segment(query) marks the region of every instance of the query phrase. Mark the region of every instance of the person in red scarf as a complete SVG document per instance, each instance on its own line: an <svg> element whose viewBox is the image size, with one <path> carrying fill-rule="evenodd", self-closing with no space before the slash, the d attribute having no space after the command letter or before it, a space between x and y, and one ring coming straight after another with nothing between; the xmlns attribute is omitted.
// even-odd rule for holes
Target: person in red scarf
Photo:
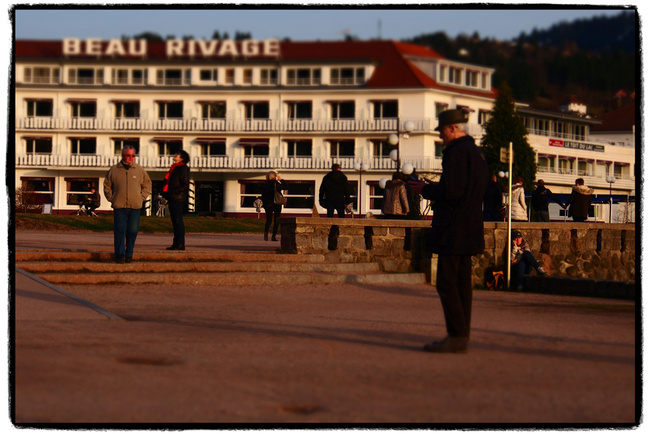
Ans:
<svg viewBox="0 0 650 434"><path fill-rule="evenodd" d="M173 244L166 250L185 250L185 229L183 219L183 213L189 190L189 176L190 170L187 164L189 161L189 154L182 150L175 154L173 158L174 163L165 177L166 183L163 189L162 195L167 199L174 233Z"/></svg>

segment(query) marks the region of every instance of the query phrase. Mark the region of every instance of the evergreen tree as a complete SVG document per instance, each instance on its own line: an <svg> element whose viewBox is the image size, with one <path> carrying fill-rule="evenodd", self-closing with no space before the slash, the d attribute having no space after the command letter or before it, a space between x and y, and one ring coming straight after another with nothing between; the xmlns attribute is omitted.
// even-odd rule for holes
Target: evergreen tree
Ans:
<svg viewBox="0 0 650 434"><path fill-rule="evenodd" d="M510 175L510 181L519 176L523 177L525 190L529 192L533 190L536 173L535 153L528 142L527 136L528 132L521 118L516 114L515 102L509 87L505 81L500 88L491 113L490 119L484 124L485 132L481 142L491 173L496 173L500 171L508 172L508 164L500 162L500 152L501 147L509 148L509 142L513 143L513 169Z"/></svg>

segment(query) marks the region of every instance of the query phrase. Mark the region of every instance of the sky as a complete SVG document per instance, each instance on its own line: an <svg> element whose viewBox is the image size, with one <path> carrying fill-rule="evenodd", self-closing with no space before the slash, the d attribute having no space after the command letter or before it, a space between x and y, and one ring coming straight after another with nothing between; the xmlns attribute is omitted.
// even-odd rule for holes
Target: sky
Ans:
<svg viewBox="0 0 650 434"><path fill-rule="evenodd" d="M481 38L508 40L536 29L546 29L559 22L604 15L617 15L621 10L596 5L588 6L575 3L565 5L557 4L551 9L532 9L533 5L517 10L520 6L501 3L499 10L495 4L485 9L460 9L457 4L454 9L434 9L403 3L382 9L378 3L332 3L320 9L299 8L300 3L279 5L274 9L258 9L251 6L222 5L221 7L240 8L233 10L201 9L205 3L193 6L189 4L180 9L168 4L147 8L133 4L117 4L105 9L96 9L103 5L84 4L60 6L55 3L50 5L59 9L42 9L48 5L15 6L14 30L16 39L34 39L93 38L108 39L134 35L147 31L166 37L170 35L179 38L191 36L195 39L210 39L215 30L232 38L237 31L250 32L254 39L289 38L293 40L341 40L348 34L363 39L380 38L398 40L441 31L453 38L462 33L470 35L477 31Z"/></svg>

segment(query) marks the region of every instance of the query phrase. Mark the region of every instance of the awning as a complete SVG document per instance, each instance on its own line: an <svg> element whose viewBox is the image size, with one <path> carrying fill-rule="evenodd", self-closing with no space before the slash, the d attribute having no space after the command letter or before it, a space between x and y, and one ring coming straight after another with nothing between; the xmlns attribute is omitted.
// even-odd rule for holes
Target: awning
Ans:
<svg viewBox="0 0 650 434"><path fill-rule="evenodd" d="M239 139L239 145L242 146L268 146L269 144L269 139L267 138L243 138Z"/></svg>
<svg viewBox="0 0 650 434"><path fill-rule="evenodd" d="M176 137L154 137L152 140L155 142L182 142L183 140L182 138Z"/></svg>
<svg viewBox="0 0 650 434"><path fill-rule="evenodd" d="M198 138L194 140L197 143L224 143L226 142L226 138Z"/></svg>

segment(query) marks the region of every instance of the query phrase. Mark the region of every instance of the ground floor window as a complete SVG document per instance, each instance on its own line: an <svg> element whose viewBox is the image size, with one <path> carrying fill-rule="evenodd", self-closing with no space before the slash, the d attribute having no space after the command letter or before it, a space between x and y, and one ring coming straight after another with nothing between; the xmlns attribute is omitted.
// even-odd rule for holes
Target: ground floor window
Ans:
<svg viewBox="0 0 650 434"><path fill-rule="evenodd" d="M195 208L197 213L214 213L223 211L224 200L223 191L224 191L223 182L219 181L196 181L196 201Z"/></svg>
<svg viewBox="0 0 650 434"><path fill-rule="evenodd" d="M17 212L28 212L37 210L44 204L53 204L54 192L54 178L44 177L21 177L21 181L20 185L17 189L15 199Z"/></svg>
<svg viewBox="0 0 650 434"><path fill-rule="evenodd" d="M378 181L368 181L369 191L369 202L371 210L375 210L381 212L384 194L385 190L381 188Z"/></svg>
<svg viewBox="0 0 650 434"><path fill-rule="evenodd" d="M288 188L284 195L287 199L287 204L283 207L286 209L313 209L315 197L315 181L285 181ZM263 185L267 181L259 180L240 180L240 206L243 208L249 208L254 209L254 203L257 198L261 198Z"/></svg>
<svg viewBox="0 0 650 434"><path fill-rule="evenodd" d="M78 205L83 202L86 198L90 196L92 187L98 189L99 182L98 178L65 178L66 192L66 205Z"/></svg>

